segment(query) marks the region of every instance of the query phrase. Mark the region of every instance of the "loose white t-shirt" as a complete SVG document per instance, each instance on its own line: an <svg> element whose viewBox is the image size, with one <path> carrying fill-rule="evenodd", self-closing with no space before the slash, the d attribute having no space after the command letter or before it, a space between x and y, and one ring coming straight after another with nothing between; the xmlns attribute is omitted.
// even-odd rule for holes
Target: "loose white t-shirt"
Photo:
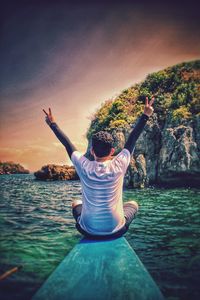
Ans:
<svg viewBox="0 0 200 300"><path fill-rule="evenodd" d="M83 202L81 215L78 221L82 229L91 234L102 235L110 234L118 231L124 226L125 222L122 197L123 183L125 173L130 162L130 152L126 149L124 149L111 160L108 160L104 162L90 161L84 155L77 151L72 152L71 159L80 178L82 189L82 200Z"/></svg>

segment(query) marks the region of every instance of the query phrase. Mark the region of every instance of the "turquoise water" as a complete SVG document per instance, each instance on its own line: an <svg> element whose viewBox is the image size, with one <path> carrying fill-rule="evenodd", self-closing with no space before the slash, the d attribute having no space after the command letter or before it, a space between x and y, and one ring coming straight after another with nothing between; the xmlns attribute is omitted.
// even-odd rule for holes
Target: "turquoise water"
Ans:
<svg viewBox="0 0 200 300"><path fill-rule="evenodd" d="M0 274L15 266L22 265L22 269L8 278L0 282L0 299L29 299L58 264L80 239L81 235L76 231L71 213L71 200L80 199L81 194L79 181L67 182L42 182L34 180L33 175L2 175L0 179L1 189L0 212ZM200 205L200 190L194 189L167 189L150 188L142 190L124 190L124 201L135 200L140 204L140 212L125 236L157 283L167 299L200 299Z"/></svg>

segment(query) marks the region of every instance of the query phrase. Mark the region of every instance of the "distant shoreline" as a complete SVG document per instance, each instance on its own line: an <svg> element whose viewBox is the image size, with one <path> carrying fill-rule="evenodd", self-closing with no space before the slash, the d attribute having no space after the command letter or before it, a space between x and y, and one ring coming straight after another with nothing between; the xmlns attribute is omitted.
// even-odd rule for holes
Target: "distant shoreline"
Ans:
<svg viewBox="0 0 200 300"><path fill-rule="evenodd" d="M21 165L19 163L9 162L0 162L0 175L4 175L19 174L29 174L30 172L30 171L26 169Z"/></svg>

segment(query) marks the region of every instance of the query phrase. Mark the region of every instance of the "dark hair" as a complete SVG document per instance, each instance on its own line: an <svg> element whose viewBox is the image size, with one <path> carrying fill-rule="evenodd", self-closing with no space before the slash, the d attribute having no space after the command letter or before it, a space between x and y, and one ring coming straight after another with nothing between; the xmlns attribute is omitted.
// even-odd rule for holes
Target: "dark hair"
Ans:
<svg viewBox="0 0 200 300"><path fill-rule="evenodd" d="M94 152L97 157L103 157L109 155L112 147L113 147L113 138L111 134L105 131L99 131L99 132L92 135L92 145Z"/></svg>

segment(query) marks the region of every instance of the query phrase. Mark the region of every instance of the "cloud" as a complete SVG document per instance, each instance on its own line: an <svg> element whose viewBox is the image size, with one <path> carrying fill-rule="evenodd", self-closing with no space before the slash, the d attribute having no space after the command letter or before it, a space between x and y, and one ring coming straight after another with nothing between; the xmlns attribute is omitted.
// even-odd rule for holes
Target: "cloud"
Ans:
<svg viewBox="0 0 200 300"><path fill-rule="evenodd" d="M1 147L0 150L0 157L2 153L3 155L6 154L17 154L19 155L23 153L23 150L20 148L16 149L18 148L11 148L5 147Z"/></svg>
<svg viewBox="0 0 200 300"><path fill-rule="evenodd" d="M58 148L62 148L64 146L59 142L54 142L53 145Z"/></svg>

